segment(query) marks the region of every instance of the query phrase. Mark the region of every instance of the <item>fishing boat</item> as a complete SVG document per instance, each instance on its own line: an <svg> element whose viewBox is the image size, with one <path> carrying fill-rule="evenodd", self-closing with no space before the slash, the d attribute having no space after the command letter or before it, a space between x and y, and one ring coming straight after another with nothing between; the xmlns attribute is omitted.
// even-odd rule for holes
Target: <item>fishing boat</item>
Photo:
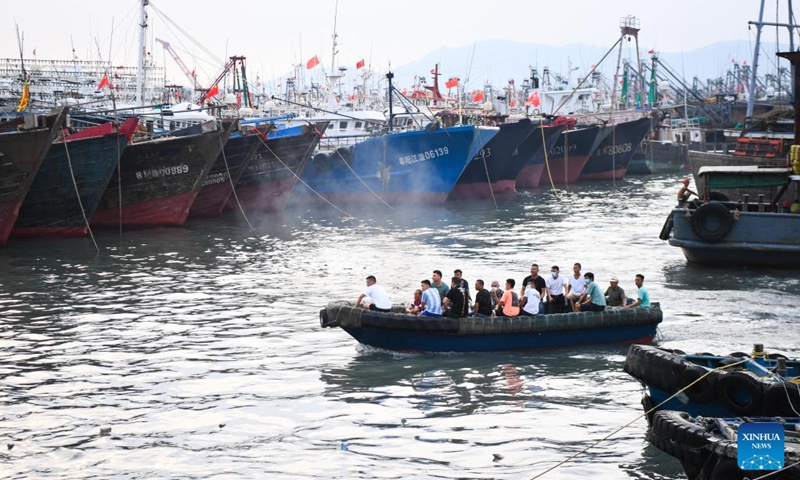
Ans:
<svg viewBox="0 0 800 480"><path fill-rule="evenodd" d="M289 201L291 194L297 185L297 180L303 172L329 123L323 121L315 124L306 124L282 129L270 134L263 142L259 140L253 157L236 182L237 199L245 211L272 212L283 210ZM229 198L225 210L234 210L239 208L234 198Z"/></svg>
<svg viewBox="0 0 800 480"><path fill-rule="evenodd" d="M443 128L433 124L428 129L386 134L371 138L348 148L341 147L331 152L318 152L301 176L302 180L317 193L329 201L338 202L433 203L443 203L468 164L499 131L497 127L460 126ZM316 200L316 196L301 188L299 192L307 199Z"/></svg>
<svg viewBox="0 0 800 480"><path fill-rule="evenodd" d="M552 142L545 159L544 151L540 151L526 166L517 178L517 185L521 188L534 188L538 185L546 174L546 183L552 178L553 184L571 184L577 181L589 157L609 132L599 126L595 126L573 129L574 123L566 129Z"/></svg>
<svg viewBox="0 0 800 480"><path fill-rule="evenodd" d="M127 147L114 174L101 199L100 206L91 221L92 226L110 227L122 225L135 226L182 226L200 188L222 149L236 122L229 123L225 129L211 121L163 136L134 142Z"/></svg>
<svg viewBox="0 0 800 480"><path fill-rule="evenodd" d="M646 387L642 402L645 412L650 412L647 419L652 419L652 408L684 411L694 416L723 417L742 415L768 416L773 415L785 416L796 415L795 409L800 410L800 389L796 382L800 377L800 360L787 359L785 355L765 352L762 344L756 344L751 353L735 352L725 355L717 355L707 352L690 354L677 350L668 350L646 345L631 345L623 369Z"/></svg>
<svg viewBox="0 0 800 480"><path fill-rule="evenodd" d="M579 176L580 180L620 180L624 178L630 161L638 146L652 128L653 119L648 117L638 119L600 127L609 131L605 137L591 154Z"/></svg>
<svg viewBox="0 0 800 480"><path fill-rule="evenodd" d="M670 212L660 235L661 240L668 240L670 245L680 247L689 262L706 265L794 268L800 267L800 214L800 205L797 201L800 177L787 168L752 166L703 167L698 174L705 180L701 199L676 207ZM742 188L761 193L755 199L746 193L735 201L730 201L724 192Z"/></svg>
<svg viewBox="0 0 800 480"><path fill-rule="evenodd" d="M223 210L234 191L233 188L237 183L260 147L262 140L273 126L269 125L264 127L252 127L241 129L232 133L212 167L191 207L189 217L211 217L218 216Z"/></svg>
<svg viewBox="0 0 800 480"><path fill-rule="evenodd" d="M87 236L88 222L98 207L103 194L119 161L138 125L138 118L129 118L119 127L113 121L85 129L54 142L40 168L20 209L19 216L12 232L13 237L38 237L42 236L73 237Z"/></svg>
<svg viewBox="0 0 800 480"><path fill-rule="evenodd" d="M542 140L538 125L534 124L528 119L524 119L511 123L505 123L498 125L499 131L472 159L464 170L450 193L449 199L464 198L487 198L494 194L501 193L515 192L516 176L528 160L542 144Z"/></svg>
<svg viewBox="0 0 800 480"><path fill-rule="evenodd" d="M584 312L511 317L471 317L461 318L435 317L421 317L405 314L404 305L393 306L392 312L378 312L353 306L350 302L331 302L320 311L320 323L323 328L341 328L362 344L382 349L405 352L456 352L511 351L610 343L648 343L655 337L657 327L663 317L659 304L654 302L650 308L610 309L599 312Z"/></svg>
<svg viewBox="0 0 800 480"><path fill-rule="evenodd" d="M540 123L534 134L529 136L523 143L521 148L532 149L533 153L524 164L518 166L515 170L506 172L507 178L513 178L515 187L524 188L519 184L519 180L524 169L529 169L533 166L535 171L529 174L534 178L538 175L540 180L549 170L549 177L558 178L558 174L553 176L555 165L550 159L549 153L567 127L562 120L563 117L559 117L556 121L546 124ZM530 184L535 180L531 179ZM544 152L548 152L547 157Z"/></svg>
<svg viewBox="0 0 800 480"><path fill-rule="evenodd" d="M647 440L661 450L679 460L688 478L692 480L738 480L764 478L787 480L800 478L800 418L796 415L789 417L736 417L728 418L691 416L685 412L667 410L657 412L647 433ZM746 429L750 432L771 432L774 436L765 441L759 440L759 446L755 448L741 435ZM775 437L782 437L783 451L774 451L779 443L774 441Z"/></svg>
<svg viewBox="0 0 800 480"><path fill-rule="evenodd" d="M57 113L45 116L26 115L0 125L0 177L2 184L0 191L0 247L5 245L17 219L20 207L54 139L58 136L65 122L67 111L61 108Z"/></svg>

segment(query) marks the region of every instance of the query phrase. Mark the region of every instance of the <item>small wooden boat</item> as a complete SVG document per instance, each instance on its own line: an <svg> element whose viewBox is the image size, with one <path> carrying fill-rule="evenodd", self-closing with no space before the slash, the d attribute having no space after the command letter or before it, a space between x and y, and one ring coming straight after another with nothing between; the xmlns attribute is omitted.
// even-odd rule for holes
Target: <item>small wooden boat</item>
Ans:
<svg viewBox="0 0 800 480"><path fill-rule="evenodd" d="M716 355L708 353L686 354L678 350L668 350L645 345L631 345L624 366L624 371L640 381L648 390L642 402L646 412L666 401L661 409L683 411L695 416L700 415L710 417L730 417L739 415L780 416L796 416L800 410L800 387L796 382L800 377L800 361L787 359L783 354L767 354L761 345L756 345L752 353L735 352L728 355ZM718 366L727 368L717 370ZM652 421L652 414L647 418Z"/></svg>
<svg viewBox="0 0 800 480"><path fill-rule="evenodd" d="M667 410L657 412L647 434L648 441L661 450L680 460L689 480L741 480L747 478L755 479L764 477L784 480L800 479L800 437L798 430L800 418L796 417L715 418L703 417L693 417L684 412ZM784 452L764 448L753 456L746 451L740 452L741 445L737 440L737 434L744 424L758 423L759 428L766 424L770 426L770 430L783 431Z"/></svg>
<svg viewBox="0 0 800 480"><path fill-rule="evenodd" d="M464 352L525 350L609 343L648 343L655 337L657 325L662 321L663 315L659 305L655 302L651 308L611 309L599 312L568 313L511 317L473 317L459 318L437 317L421 317L405 314L403 305L396 305L391 313L378 312L353 306L350 302L331 302L320 311L320 327L340 327L362 344L389 350L408 352Z"/></svg>

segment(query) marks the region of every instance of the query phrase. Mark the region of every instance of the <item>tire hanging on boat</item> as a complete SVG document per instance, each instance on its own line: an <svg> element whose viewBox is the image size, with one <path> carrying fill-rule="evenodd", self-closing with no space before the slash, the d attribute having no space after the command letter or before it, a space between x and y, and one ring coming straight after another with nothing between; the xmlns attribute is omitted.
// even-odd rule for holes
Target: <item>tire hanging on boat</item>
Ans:
<svg viewBox="0 0 800 480"><path fill-rule="evenodd" d="M684 393L688 396L691 401L701 404L706 404L712 402L715 397L715 389L718 378L717 372L707 373L710 371L698 365L689 365L680 375L681 381L686 389ZM686 388L689 385L704 376L706 376L690 387Z"/></svg>
<svg viewBox="0 0 800 480"><path fill-rule="evenodd" d="M648 441L661 450L684 462L700 467L706 464L712 454L709 448L711 441L704 427L692 422L690 415L684 412L670 411L658 411L654 416L651 426L646 435Z"/></svg>
<svg viewBox="0 0 800 480"><path fill-rule="evenodd" d="M672 231L674 224L673 218L674 212L673 209L668 216L663 226L659 235L659 239L665 241L669 239L670 233Z"/></svg>
<svg viewBox="0 0 800 480"><path fill-rule="evenodd" d="M723 405L736 413L740 415L751 415L757 413L760 409L763 401L764 389L762 383L758 380L744 372L732 371L721 374L716 386L717 397Z"/></svg>
<svg viewBox="0 0 800 480"><path fill-rule="evenodd" d="M800 415L800 392L798 384L791 382L776 382L769 385L764 392L764 404L770 407L771 414L787 417L794 417Z"/></svg>
<svg viewBox="0 0 800 480"><path fill-rule="evenodd" d="M723 240L730 232L732 228L734 220L733 216L730 211L725 205L718 203L707 203L700 206L690 218L690 225L695 235L706 242L713 243Z"/></svg>

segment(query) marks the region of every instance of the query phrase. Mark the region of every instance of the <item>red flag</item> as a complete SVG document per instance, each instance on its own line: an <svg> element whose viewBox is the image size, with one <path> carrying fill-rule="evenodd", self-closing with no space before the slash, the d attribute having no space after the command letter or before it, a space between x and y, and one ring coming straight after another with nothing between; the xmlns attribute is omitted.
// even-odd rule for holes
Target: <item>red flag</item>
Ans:
<svg viewBox="0 0 800 480"><path fill-rule="evenodd" d="M515 107L516 103L514 99L512 98L510 101L510 107L513 108Z"/></svg>
<svg viewBox="0 0 800 480"><path fill-rule="evenodd" d="M206 95L206 98L210 98L218 94L219 94L219 89L218 84L213 85L208 91Z"/></svg>
<svg viewBox="0 0 800 480"><path fill-rule="evenodd" d="M484 94L481 90L474 95L472 100L474 104L475 103L485 100L484 99Z"/></svg>
<svg viewBox="0 0 800 480"><path fill-rule="evenodd" d="M356 63L356 68L357 70L364 67L365 65L365 61L366 60L362 59Z"/></svg>
<svg viewBox="0 0 800 480"><path fill-rule="evenodd" d="M456 87L458 84L458 78L454 77L451 77L445 84L446 88L450 89Z"/></svg>
<svg viewBox="0 0 800 480"><path fill-rule="evenodd" d="M109 80L106 73L104 75L99 84L97 89L100 90L104 87L109 85Z"/></svg>
<svg viewBox="0 0 800 480"><path fill-rule="evenodd" d="M526 105L535 107L536 108L540 107L540 98L538 92L538 90L534 90L532 94L530 95L526 101Z"/></svg>
<svg viewBox="0 0 800 480"><path fill-rule="evenodd" d="M318 65L319 65L320 61L316 55L307 61L306 65L307 69L311 69Z"/></svg>
<svg viewBox="0 0 800 480"><path fill-rule="evenodd" d="M654 48L650 48L652 49L648 50L648 54L653 54L655 52Z"/></svg>

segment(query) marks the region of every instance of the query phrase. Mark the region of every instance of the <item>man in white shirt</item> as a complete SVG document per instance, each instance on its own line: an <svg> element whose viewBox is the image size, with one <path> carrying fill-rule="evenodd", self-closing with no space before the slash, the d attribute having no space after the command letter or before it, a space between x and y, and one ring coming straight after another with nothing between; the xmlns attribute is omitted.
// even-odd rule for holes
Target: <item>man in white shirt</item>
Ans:
<svg viewBox="0 0 800 480"><path fill-rule="evenodd" d="M528 315L532 316L539 314L540 295L536 288L535 282L534 280L530 280L524 291L524 301L522 304L523 315Z"/></svg>
<svg viewBox="0 0 800 480"><path fill-rule="evenodd" d="M581 275L581 263L575 263L573 267L573 275L569 276L568 275L567 296L570 306L570 310L574 310L575 301L578 301L585 291L585 287L583 275Z"/></svg>
<svg viewBox="0 0 800 480"><path fill-rule="evenodd" d="M357 308L365 297L369 297L371 301L368 308L373 311L386 312L391 312L391 303L384 289L380 286L376 284L376 278L371 275L365 278L367 287L364 291L358 298L355 305Z"/></svg>
<svg viewBox="0 0 800 480"><path fill-rule="evenodd" d="M564 313L566 310L565 290L568 283L566 279L560 275L558 266L555 265L551 267L551 272L550 277L546 278L546 297L547 301L546 308L546 313L550 314L555 313Z"/></svg>

